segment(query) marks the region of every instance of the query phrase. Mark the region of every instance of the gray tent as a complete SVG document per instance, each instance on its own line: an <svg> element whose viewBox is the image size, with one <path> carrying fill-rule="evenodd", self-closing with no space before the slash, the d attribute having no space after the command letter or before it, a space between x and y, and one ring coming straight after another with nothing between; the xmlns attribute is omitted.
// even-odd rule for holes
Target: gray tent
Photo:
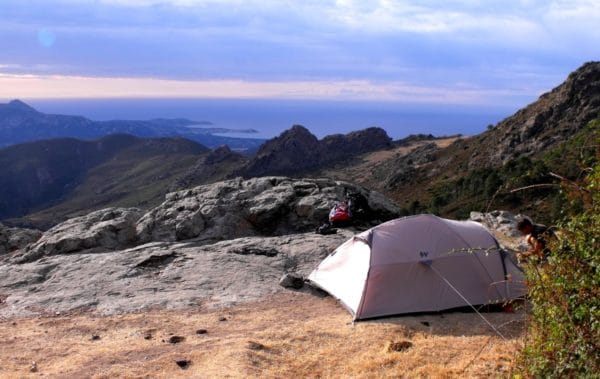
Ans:
<svg viewBox="0 0 600 379"><path fill-rule="evenodd" d="M527 293L522 272L505 253L500 251L496 240L485 227L476 222L447 220L433 215L417 215L390 221L361 233L342 244L307 277L311 283L323 289L341 301L353 315L355 320L404 313L436 311L475 304L495 303L517 298Z"/></svg>

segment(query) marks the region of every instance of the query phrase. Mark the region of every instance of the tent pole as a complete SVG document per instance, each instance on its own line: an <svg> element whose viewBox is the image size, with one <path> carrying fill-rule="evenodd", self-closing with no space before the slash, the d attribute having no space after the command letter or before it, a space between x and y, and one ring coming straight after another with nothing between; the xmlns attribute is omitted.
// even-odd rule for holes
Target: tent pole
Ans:
<svg viewBox="0 0 600 379"><path fill-rule="evenodd" d="M464 300L483 320L505 341L507 340L498 329L485 318L466 298L446 279L432 264L432 261L420 261L424 264L432 269L444 282Z"/></svg>

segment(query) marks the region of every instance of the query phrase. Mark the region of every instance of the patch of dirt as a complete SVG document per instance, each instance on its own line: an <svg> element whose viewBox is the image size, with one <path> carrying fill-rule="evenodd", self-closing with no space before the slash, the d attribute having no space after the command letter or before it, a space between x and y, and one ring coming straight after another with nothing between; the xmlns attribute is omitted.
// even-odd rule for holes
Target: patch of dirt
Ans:
<svg viewBox="0 0 600 379"><path fill-rule="evenodd" d="M88 312L64 316L0 320L0 377L89 377L93 378L136 377L259 377L263 378L306 377L495 377L508 375L523 339L525 320L523 313L484 313L485 317L500 329L507 340L500 339L475 313L450 313L395 317L353 323L350 314L331 297L319 297L299 292L283 292L267 300L218 310L154 311L103 317ZM390 341L401 341L403 348L390 348ZM177 336L180 343L168 343Z"/></svg>

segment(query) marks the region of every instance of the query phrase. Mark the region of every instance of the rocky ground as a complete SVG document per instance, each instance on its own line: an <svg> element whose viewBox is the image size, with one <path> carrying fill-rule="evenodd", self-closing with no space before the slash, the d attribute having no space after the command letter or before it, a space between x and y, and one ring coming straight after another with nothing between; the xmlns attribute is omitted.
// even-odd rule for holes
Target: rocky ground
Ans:
<svg viewBox="0 0 600 379"><path fill-rule="evenodd" d="M0 266L0 294L4 299L0 311L0 315L5 317L68 312L76 310L94 310L103 314L134 312L152 308L177 309L202 305L217 307L260 299L281 289L278 282L285 273L292 272L305 276L324 258L339 245L352 236L352 231L344 230L334 235L321 236L312 232L279 237L246 237L209 244L194 242L155 242L109 253L75 253L67 255L58 255L23 264L5 264Z"/></svg>
<svg viewBox="0 0 600 379"><path fill-rule="evenodd" d="M289 179L281 176L246 180L236 179L169 194L163 204L145 213L136 208L110 208L64 222L42 234L7 228L0 228L0 332L0 376L48 375L54 377L88 377L259 376L264 377L305 376L473 376L504 375L509 369L523 331L523 313L491 313L486 316L502 329L507 341L494 334L475 313L457 313L391 318L352 325L350 315L330 298L311 288L289 289L278 284L287 273L288 285L302 287L302 279L326 256L355 233L397 215L398 208L378 194L348 183L324 179ZM360 197L360 222L329 235L315 234L314 229L323 223L331 206L350 192ZM503 211L486 214L472 214L472 218L488 225L508 248L520 248L514 229L515 217Z"/></svg>
<svg viewBox="0 0 600 379"><path fill-rule="evenodd" d="M357 229L340 229L337 233L328 235L315 234L314 230L326 220L330 208L348 193L357 194L362 199L361 218L358 227L365 228L396 216L398 208L378 194L347 183L324 179L295 180L283 177L266 177L252 180L235 179L169 194L163 204L145 213L135 208L109 208L63 222L46 232L37 240L0 257L0 295L3 299L0 316L20 316L91 309L104 314L122 313L157 307L173 309L208 303L219 306L260 298L277 290L279 280L286 272L305 276L327 255L346 239L350 238Z"/></svg>

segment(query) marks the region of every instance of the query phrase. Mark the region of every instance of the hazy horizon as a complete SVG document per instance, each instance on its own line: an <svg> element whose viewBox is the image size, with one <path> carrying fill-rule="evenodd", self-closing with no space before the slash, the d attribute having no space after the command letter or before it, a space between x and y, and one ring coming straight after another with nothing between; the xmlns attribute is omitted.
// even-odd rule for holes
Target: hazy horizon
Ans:
<svg viewBox="0 0 600 379"><path fill-rule="evenodd" d="M484 131L489 124L494 124L511 115L516 109L493 107L442 106L438 107L420 106L404 106L393 103L346 101L277 100L269 99L112 99L56 99L34 100L20 99L43 113L50 113L82 116L97 121L120 119L133 120L148 120L154 118L185 118L196 121L211 121L213 126L234 129L255 129L260 133L254 134L240 134L239 136L254 138L273 138L296 123L303 125L319 138L336 133L345 133L373 126L384 128L392 138L399 139L411 134L432 134L437 136L455 134L473 135Z"/></svg>

